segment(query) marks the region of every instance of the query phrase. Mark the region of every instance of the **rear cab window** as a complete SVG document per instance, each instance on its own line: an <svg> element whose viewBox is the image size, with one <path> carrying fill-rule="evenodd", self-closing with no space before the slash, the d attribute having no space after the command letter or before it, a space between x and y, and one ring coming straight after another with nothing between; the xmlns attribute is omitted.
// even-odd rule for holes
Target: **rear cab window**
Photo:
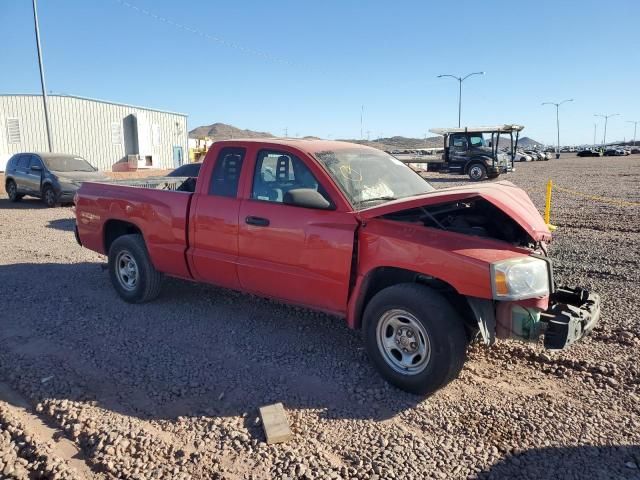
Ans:
<svg viewBox="0 0 640 480"><path fill-rule="evenodd" d="M246 152L245 148L237 147L226 147L221 149L218 155L212 174L211 182L209 188L209 194L235 198L237 195L239 180Z"/></svg>

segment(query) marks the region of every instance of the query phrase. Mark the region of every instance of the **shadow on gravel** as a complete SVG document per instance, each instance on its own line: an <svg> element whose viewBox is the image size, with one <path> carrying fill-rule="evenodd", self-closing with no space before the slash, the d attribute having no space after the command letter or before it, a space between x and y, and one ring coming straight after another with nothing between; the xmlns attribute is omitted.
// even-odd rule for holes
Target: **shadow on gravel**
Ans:
<svg viewBox="0 0 640 480"><path fill-rule="evenodd" d="M7 198L0 198L0 209L13 209L11 210L20 209L44 209L48 208L42 201L36 198L24 198L17 202L12 202Z"/></svg>
<svg viewBox="0 0 640 480"><path fill-rule="evenodd" d="M508 457L478 475L479 479L527 479L546 480L569 479L640 479L640 445L628 446L593 446L553 447L529 450L514 456Z"/></svg>
<svg viewBox="0 0 640 480"><path fill-rule="evenodd" d="M0 266L0 284L11 287L0 291L0 303L12 304L12 314L0 323L0 375L31 401L47 398L96 401L99 407L145 419L174 419L179 416L236 416L255 413L258 407L280 401L288 408L314 409L320 417L382 420L414 407L424 399L397 390L382 380L367 360L359 333L348 329L343 320L307 310L288 306L233 291L166 278L161 296L153 302L142 305L127 304L118 298L101 263L72 264L16 264ZM20 292L20 301L16 301L13 292Z"/></svg>
<svg viewBox="0 0 640 480"><path fill-rule="evenodd" d="M50 228L64 231L68 231L73 232L75 225L75 219L71 218L63 219L52 220L48 222L47 227Z"/></svg>

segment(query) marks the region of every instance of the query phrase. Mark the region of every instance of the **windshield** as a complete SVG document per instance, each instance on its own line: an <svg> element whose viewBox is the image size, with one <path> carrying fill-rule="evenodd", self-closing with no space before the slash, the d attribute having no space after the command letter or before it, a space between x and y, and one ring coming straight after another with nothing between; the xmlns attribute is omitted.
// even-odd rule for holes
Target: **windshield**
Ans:
<svg viewBox="0 0 640 480"><path fill-rule="evenodd" d="M85 172L92 172L97 170L82 157L62 156L44 156L43 160L49 170L59 172L72 172L76 171Z"/></svg>
<svg viewBox="0 0 640 480"><path fill-rule="evenodd" d="M365 208L386 201L413 196L433 191L435 189L415 172L396 158L384 152L366 148L354 148L342 150L317 152L315 156L325 167L353 206L357 209Z"/></svg>

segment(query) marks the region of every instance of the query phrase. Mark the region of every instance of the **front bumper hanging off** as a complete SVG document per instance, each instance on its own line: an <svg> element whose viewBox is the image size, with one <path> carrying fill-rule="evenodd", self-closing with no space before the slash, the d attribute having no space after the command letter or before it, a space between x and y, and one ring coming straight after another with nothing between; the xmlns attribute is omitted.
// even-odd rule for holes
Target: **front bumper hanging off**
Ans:
<svg viewBox="0 0 640 480"><path fill-rule="evenodd" d="M551 295L548 309L541 313L541 320L547 323L544 335L544 345L547 350L562 350L588 334L598 322L600 314L600 296L580 288L560 287Z"/></svg>

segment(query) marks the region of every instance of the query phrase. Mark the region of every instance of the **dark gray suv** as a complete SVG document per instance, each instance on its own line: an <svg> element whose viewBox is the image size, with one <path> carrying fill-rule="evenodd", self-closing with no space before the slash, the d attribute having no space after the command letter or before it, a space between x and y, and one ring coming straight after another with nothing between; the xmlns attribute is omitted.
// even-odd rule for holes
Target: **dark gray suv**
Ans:
<svg viewBox="0 0 640 480"><path fill-rule="evenodd" d="M75 193L83 181L98 181L107 179L106 175L98 171L82 157L76 155L52 153L21 153L13 155L9 160L5 172L5 189L11 201L16 202L26 195L41 198L47 206L52 207L59 203L68 203L72 201Z"/></svg>

